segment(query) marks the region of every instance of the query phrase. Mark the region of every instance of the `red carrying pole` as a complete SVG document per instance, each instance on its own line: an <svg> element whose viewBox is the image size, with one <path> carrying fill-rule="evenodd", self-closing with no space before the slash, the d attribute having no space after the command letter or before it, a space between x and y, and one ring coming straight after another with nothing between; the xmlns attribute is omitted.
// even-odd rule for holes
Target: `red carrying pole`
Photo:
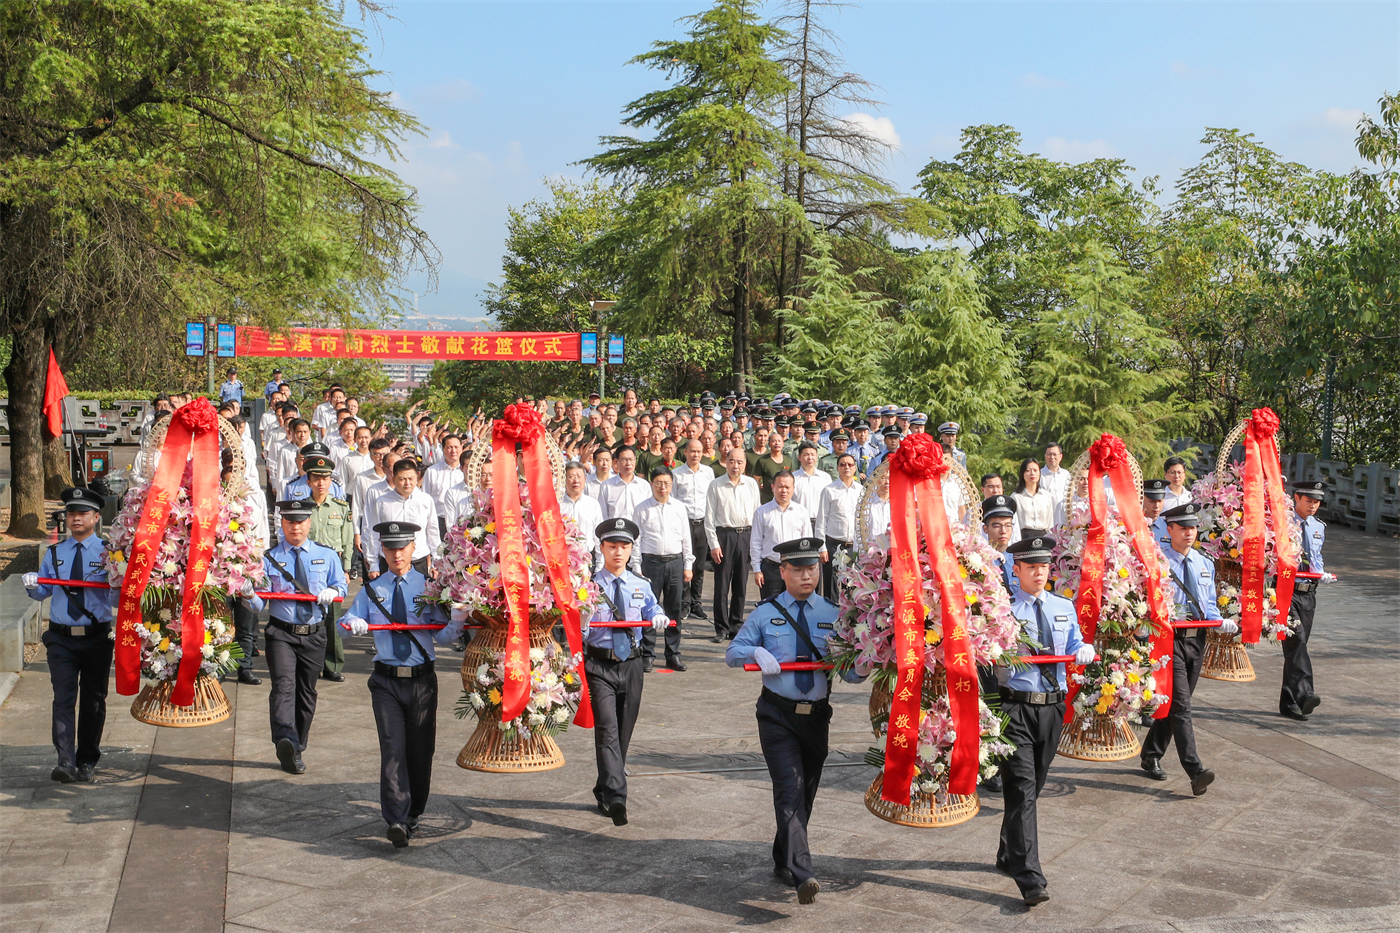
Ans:
<svg viewBox="0 0 1400 933"><path fill-rule="evenodd" d="M589 622L588 626L592 628L650 628L652 623L643 621L624 621L611 621ZM675 627L677 623L675 619L669 620L666 627Z"/></svg>
<svg viewBox="0 0 1400 933"><path fill-rule="evenodd" d="M782 671L809 671L828 670L832 669L832 665L826 662L814 661L807 661L803 662L782 662L779 666ZM760 666L751 662L743 666L744 671L761 671Z"/></svg>
<svg viewBox="0 0 1400 933"><path fill-rule="evenodd" d="M82 588L101 589L111 589L109 584L94 581L72 580L68 580L49 578L38 578L37 583L41 585L47 585Z"/></svg>
<svg viewBox="0 0 1400 933"><path fill-rule="evenodd" d="M317 596L309 594L291 593L257 592L254 594L260 598L266 600L303 601L317 601ZM343 598L338 596L332 601L338 603L343 603Z"/></svg>
<svg viewBox="0 0 1400 933"><path fill-rule="evenodd" d="M1185 620L1172 623L1173 629L1212 628L1219 628L1223 623L1219 620Z"/></svg>

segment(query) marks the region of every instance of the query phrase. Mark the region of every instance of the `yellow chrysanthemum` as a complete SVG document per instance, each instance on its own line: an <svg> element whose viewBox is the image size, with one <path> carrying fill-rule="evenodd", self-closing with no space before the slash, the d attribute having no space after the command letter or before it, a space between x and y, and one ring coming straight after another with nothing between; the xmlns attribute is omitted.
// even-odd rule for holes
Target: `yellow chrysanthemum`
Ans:
<svg viewBox="0 0 1400 933"><path fill-rule="evenodd" d="M1116 692L1116 689L1112 683L1105 683L1101 685L1101 693L1105 696L1110 696Z"/></svg>
<svg viewBox="0 0 1400 933"><path fill-rule="evenodd" d="M940 640L940 636L938 632L934 630L927 630L925 633L925 640L927 645L936 645Z"/></svg>
<svg viewBox="0 0 1400 933"><path fill-rule="evenodd" d="M111 561L119 563L125 561L124 552L120 550L111 552Z"/></svg>
<svg viewBox="0 0 1400 933"><path fill-rule="evenodd" d="M488 523L484 526L484 530L488 533L494 533L497 524L493 521Z"/></svg>
<svg viewBox="0 0 1400 933"><path fill-rule="evenodd" d="M1239 558L1240 554L1239 549L1231 547L1229 553L1232 558Z"/></svg>
<svg viewBox="0 0 1400 933"><path fill-rule="evenodd" d="M161 640L158 646L158 650L162 652L168 651L170 646L170 639L167 637Z"/></svg>
<svg viewBox="0 0 1400 933"><path fill-rule="evenodd" d="M1108 703L1107 699L1102 699L1095 705L1095 711L1100 714L1106 714L1108 707Z"/></svg>
<svg viewBox="0 0 1400 933"><path fill-rule="evenodd" d="M146 623L146 627L151 633L160 632L160 625L158 622Z"/></svg>
<svg viewBox="0 0 1400 933"><path fill-rule="evenodd" d="M1139 682L1141 678L1139 674L1135 672L1129 672L1127 675L1127 679L1129 683L1135 684Z"/></svg>
<svg viewBox="0 0 1400 933"><path fill-rule="evenodd" d="M1155 693L1150 689L1145 689L1143 693L1143 698L1145 702L1152 699Z"/></svg>
<svg viewBox="0 0 1400 933"><path fill-rule="evenodd" d="M977 597L975 593L969 592L965 594L966 602L970 605L977 603Z"/></svg>
<svg viewBox="0 0 1400 933"><path fill-rule="evenodd" d="M960 568L960 577L965 580L969 576L968 572L966 568Z"/></svg>
<svg viewBox="0 0 1400 933"><path fill-rule="evenodd" d="M577 592L577 598L581 601L586 601L588 598L588 590L584 587L580 587Z"/></svg>
<svg viewBox="0 0 1400 933"><path fill-rule="evenodd" d="M488 702L493 705L500 704L502 697L500 690L496 688L492 688L487 695Z"/></svg>
<svg viewBox="0 0 1400 933"><path fill-rule="evenodd" d="M1136 649L1130 649L1128 656L1133 662L1137 662L1141 660L1141 656Z"/></svg>
<svg viewBox="0 0 1400 933"><path fill-rule="evenodd" d="M228 527L230 531L235 531L239 530L240 524L235 520L231 520Z"/></svg>
<svg viewBox="0 0 1400 933"><path fill-rule="evenodd" d="M473 565L467 570L468 574L473 575L479 574L481 570L480 565Z"/></svg>
<svg viewBox="0 0 1400 933"><path fill-rule="evenodd" d="M1125 567L1120 567L1117 572L1120 579L1127 579L1129 576L1129 570Z"/></svg>
<svg viewBox="0 0 1400 933"><path fill-rule="evenodd" d="M1067 599L1072 599L1074 596L1074 591L1071 589L1065 589L1062 595Z"/></svg>
<svg viewBox="0 0 1400 933"><path fill-rule="evenodd" d="M571 673L565 673L563 679L566 684L573 684L575 681L574 675Z"/></svg>
<svg viewBox="0 0 1400 933"><path fill-rule="evenodd" d="M207 630L204 634L204 644L208 645L212 645L212 640L213 636L211 631Z"/></svg>

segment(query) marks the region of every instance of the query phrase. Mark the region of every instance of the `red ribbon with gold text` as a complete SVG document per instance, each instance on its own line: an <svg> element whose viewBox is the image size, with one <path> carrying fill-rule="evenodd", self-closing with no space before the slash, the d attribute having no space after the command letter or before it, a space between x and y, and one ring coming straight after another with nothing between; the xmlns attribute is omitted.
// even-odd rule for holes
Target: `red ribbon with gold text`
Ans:
<svg viewBox="0 0 1400 933"><path fill-rule="evenodd" d="M1278 568L1276 594L1277 606L1282 618L1286 618L1291 606L1297 565L1289 533L1289 514L1284 493L1276 436L1280 421L1271 408L1254 409L1244 432L1245 459L1243 482L1244 486L1241 615L1241 638L1245 644L1257 644L1262 632L1266 562L1265 519L1273 529ZM1268 505L1267 517L1265 510L1266 497Z"/></svg>
<svg viewBox="0 0 1400 933"><path fill-rule="evenodd" d="M1173 635L1166 598L1161 588L1156 548L1147 526L1131 471L1126 447L1121 439L1105 432L1091 447L1087 489L1090 506L1090 523L1081 562L1080 588L1076 598L1076 612L1084 641L1092 645L1101 613L1108 512L1107 497L1101 480L1107 475L1112 485L1120 517L1136 554L1146 569L1146 593L1153 632L1150 653L1153 660L1166 656L1168 666L1155 678L1160 689L1156 692L1170 698ZM1066 724L1073 718L1073 701L1080 687L1069 677L1069 693L1065 716ZM1168 706L1164 704L1154 713L1154 718L1165 717Z"/></svg>
<svg viewBox="0 0 1400 933"><path fill-rule="evenodd" d="M503 418L493 422L493 493L496 498L497 536L509 624L505 665L506 680L502 703L502 722L518 718L530 698L529 623L529 574L525 559L523 520L516 469L515 443L520 443L524 459L524 473L556 606L560 608L570 651L574 656L582 653L582 635L579 610L570 580L564 524L543 439L545 432L538 413L526 403L508 405ZM577 672L582 687L575 723L584 728L592 728L593 718L585 674L581 665Z"/></svg>
<svg viewBox="0 0 1400 933"><path fill-rule="evenodd" d="M181 660L171 698L173 706L190 706L193 702L193 689L203 659L204 613L201 592L213 553L219 494L219 454L218 415L206 398L199 398L178 409L172 416L161 450L161 457L136 530L118 604L115 664L117 691L123 696L137 693L140 680L140 641L134 629L142 623L141 596L147 585L169 518L170 508L178 492L185 467L192 454L190 496L193 508L190 550L187 556L180 626Z"/></svg>
<svg viewBox="0 0 1400 933"><path fill-rule="evenodd" d="M911 785L916 769L925 649L922 580L917 554L919 541L915 523L916 511L939 589L949 703L956 734L950 761L949 793L966 795L975 792L979 768L980 724L978 683L966 624L966 602L942 495L942 477L950 468L943 460L943 450L929 434L910 434L889 459L892 525L891 564L894 594L894 631L897 673L889 720L882 799L900 805L909 805Z"/></svg>

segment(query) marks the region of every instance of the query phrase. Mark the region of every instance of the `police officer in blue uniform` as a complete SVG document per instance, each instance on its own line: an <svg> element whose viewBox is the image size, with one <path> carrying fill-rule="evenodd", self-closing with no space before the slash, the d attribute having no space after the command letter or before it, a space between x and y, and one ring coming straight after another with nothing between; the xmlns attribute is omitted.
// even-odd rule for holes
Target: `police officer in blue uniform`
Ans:
<svg viewBox="0 0 1400 933"><path fill-rule="evenodd" d="M1047 882L1040 865L1038 850L1037 801L1055 756L1063 726L1067 687L1065 664L1028 664L1017 668L997 665L1002 710L1008 719L1002 738L1016 749L1001 765L1005 809L995 866L1015 880L1028 907L1048 901ZM1094 648L1083 641L1073 602L1045 590L1055 539L1033 530L1009 546L1018 586L1013 593L1012 611L1031 640L1040 646L1037 654L1072 655L1080 665L1093 661Z"/></svg>
<svg viewBox="0 0 1400 933"><path fill-rule="evenodd" d="M1161 516L1164 504L1169 491L1168 485L1165 479L1144 479L1142 489L1142 508L1145 519L1149 525L1149 532L1164 554L1170 549L1171 544L1165 521Z"/></svg>
<svg viewBox="0 0 1400 933"><path fill-rule="evenodd" d="M1187 628L1174 631L1170 709L1167 717L1154 720L1142 743L1141 768L1152 780L1165 781L1167 776L1159 764L1169 742L1174 740L1182 767L1191 780L1192 794L1202 796L1215 778L1214 772L1204 767L1197 753L1191 716L1191 696L1200 676L1207 628ZM1171 546L1165 550L1175 603L1174 619L1220 620L1213 562L1194 547L1198 532L1200 507L1193 503L1186 503L1164 511L1161 517L1167 526ZM1238 632L1238 624L1224 619L1219 630L1227 634Z"/></svg>
<svg viewBox="0 0 1400 933"><path fill-rule="evenodd" d="M990 545L997 553L992 570L1000 580L1009 596L1015 597L1017 589L1013 573L1013 559L1006 551L1011 542L1017 507L1014 497L998 494L984 498L981 507L984 533ZM979 664L977 668L981 693L990 707L999 709L999 684L994 666ZM978 785L989 791L999 793L1003 789L999 773L984 780Z"/></svg>
<svg viewBox="0 0 1400 933"><path fill-rule="evenodd" d="M629 519L617 518L600 523L595 530L604 564L593 577L604 599L590 619L584 620L584 663L594 720L594 733L598 778L593 791L600 811L619 826L627 824L626 754L638 714L643 684L641 635L647 626L660 633L668 623L667 613L657 601L649 582L626 568L641 529ZM637 628L591 628L589 621L637 621Z"/></svg>
<svg viewBox="0 0 1400 933"><path fill-rule="evenodd" d="M1298 567L1298 571L1323 574L1320 580L1296 578L1290 615L1295 619L1295 631L1283 643L1284 664L1279 708L1282 716L1305 722L1321 702L1314 690L1312 667L1307 645L1314 619L1317 584L1336 579L1325 572L1322 550L1325 539L1325 524L1315 516L1327 490L1323 481L1296 482L1293 488L1295 509L1301 526L1302 537Z"/></svg>
<svg viewBox="0 0 1400 933"><path fill-rule="evenodd" d="M119 591L38 584L38 578L109 582L102 565L106 542L95 534L104 500L100 494L80 486L62 492L69 538L46 549L38 573L26 573L21 579L30 598L40 600L52 597L48 628L43 637L54 697L52 708L52 739L59 759L50 777L62 783L91 782L100 756L100 742L105 722L106 700L114 651L112 632L112 606Z"/></svg>
<svg viewBox="0 0 1400 933"><path fill-rule="evenodd" d="M781 662L818 661L824 658L837 615L836 606L815 593L820 582L821 540L805 537L776 545L785 591L758 604L726 651L726 663L733 668L756 662L763 674L763 685L756 709L760 742L771 777L777 828L773 846L774 874L785 883L796 888L800 904L812 904L820 888L813 871L806 830L828 752L829 725L832 715L829 678L821 671L781 671ZM852 673L848 677L853 683L861 679Z"/></svg>
<svg viewBox="0 0 1400 933"><path fill-rule="evenodd" d="M380 522L372 528L380 542L386 570L364 585L339 623L354 635L369 634L369 624L444 624L442 630L374 630L374 670L368 681L381 752L380 802L388 839L397 848L407 847L429 800L435 744L438 691L434 642L447 645L461 638L467 618L466 611L453 609L446 619L440 605L421 606L418 602L428 578L413 568L415 537L421 526L406 522Z"/></svg>
<svg viewBox="0 0 1400 933"><path fill-rule="evenodd" d="M288 500L303 500L312 498L306 467L306 458L319 457L330 459L331 455L329 446L321 442L313 442L300 449L298 466L300 473L285 486L283 499ZM333 498L348 501L343 488L338 480L332 479L329 496Z"/></svg>
<svg viewBox="0 0 1400 933"><path fill-rule="evenodd" d="M269 617L264 630L264 650L270 675L269 711L272 738L282 770L294 775L307 770L301 756L306 747L317 703L317 681L323 667L333 600L346 595L348 586L339 555L333 550L308 539L314 502L307 500L286 500L277 502L281 521L282 541L263 554L269 592L311 595L314 601L264 600L256 595L251 581L246 581L240 594L254 613L269 605Z"/></svg>
<svg viewBox="0 0 1400 933"><path fill-rule="evenodd" d="M869 459L866 469L867 478L872 477L881 464L898 449L904 435L902 431L896 427L891 426L884 429L882 433L885 445L884 449Z"/></svg>

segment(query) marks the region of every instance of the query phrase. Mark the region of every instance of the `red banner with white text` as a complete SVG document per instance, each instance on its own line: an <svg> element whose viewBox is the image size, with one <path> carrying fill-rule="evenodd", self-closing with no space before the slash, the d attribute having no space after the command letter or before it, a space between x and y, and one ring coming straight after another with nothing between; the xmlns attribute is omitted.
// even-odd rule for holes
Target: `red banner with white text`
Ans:
<svg viewBox="0 0 1400 933"><path fill-rule="evenodd" d="M580 361L580 334L559 332L506 332L484 331L469 332L294 328L286 332L269 332L257 327L239 326L237 330L236 356L264 357L444 360Z"/></svg>

